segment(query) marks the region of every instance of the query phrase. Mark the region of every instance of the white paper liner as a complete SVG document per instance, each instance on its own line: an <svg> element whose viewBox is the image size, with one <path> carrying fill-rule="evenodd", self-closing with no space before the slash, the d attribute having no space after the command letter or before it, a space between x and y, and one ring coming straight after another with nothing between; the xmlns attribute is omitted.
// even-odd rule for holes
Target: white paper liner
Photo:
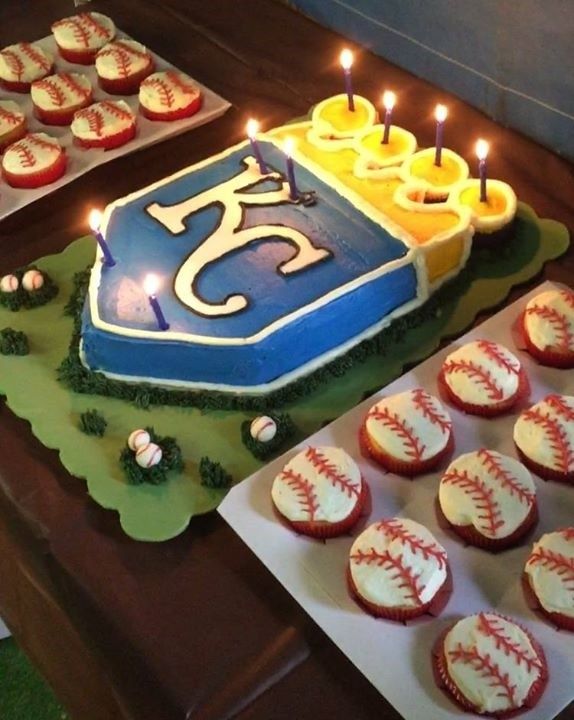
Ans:
<svg viewBox="0 0 574 720"><path fill-rule="evenodd" d="M534 532L517 547L495 555L464 544L454 535L447 534L436 521L435 502L442 470L411 480L383 472L377 464L360 456L357 432L366 413L377 398L420 386L437 395L437 376L443 360L451 351L472 340L486 338L503 344L517 354L529 375L531 386L530 405L551 393L574 394L574 372L542 367L516 347L511 328L530 298L543 291L558 287L548 281L391 384L231 490L217 510L307 612L391 704L408 720L441 720L461 718L461 711L436 687L431 667L431 648L442 631L462 616L494 608L528 628L542 645L547 657L550 677L548 686L536 708L519 716L533 720L551 720L574 698L574 634L557 630L527 606L520 579L533 542L543 534L574 523L574 488L534 477L541 519ZM407 626L373 618L358 608L348 593L345 578L346 562L354 537L346 536L321 543L290 532L275 518L269 496L273 479L290 457L309 445L339 445L353 456L372 491L372 509L368 522L395 515L409 517L427 526L447 551L453 578L453 594L439 618L418 619ZM455 437L455 456L484 446L517 458L512 436L513 426L520 410L491 420L465 414L447 404L453 422Z"/></svg>
<svg viewBox="0 0 574 720"><path fill-rule="evenodd" d="M73 136L69 126L62 127L45 125L35 118L30 94L8 92L0 87L0 100L12 100L18 103L26 114L29 132L44 132L59 139L67 154L67 170L63 177L51 184L35 189L14 189L0 178L0 220L30 203L69 183L91 169L114 159L182 133L206 123L224 114L231 104L206 87L194 80L203 93L203 103L201 109L192 117L170 122L149 121L138 112L138 95L126 96L109 94L99 89L97 75L94 65L86 66L70 63L59 56L54 37L50 36L34 42L53 55L55 67L54 72L73 72L86 74L92 83L94 102L105 100L124 100L136 114L137 134L135 138L119 148L106 151L102 149L83 149L73 145ZM176 68L150 50L156 65L156 72ZM117 31L116 38L133 39L124 33Z"/></svg>

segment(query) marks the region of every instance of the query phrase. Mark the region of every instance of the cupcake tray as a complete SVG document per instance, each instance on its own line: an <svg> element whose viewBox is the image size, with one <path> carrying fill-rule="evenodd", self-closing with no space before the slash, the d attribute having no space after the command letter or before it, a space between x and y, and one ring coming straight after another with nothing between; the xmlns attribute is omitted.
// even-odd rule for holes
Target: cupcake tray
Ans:
<svg viewBox="0 0 574 720"><path fill-rule="evenodd" d="M483 446L516 457L512 436L513 424L522 409L551 393L574 394L574 372L543 367L517 348L513 324L530 298L557 285L546 282L392 383L232 489L217 510L322 629L390 703L408 720L446 720L463 714L434 683L430 654L433 644L441 632L462 616L486 610L495 610L516 620L530 630L546 651L550 681L538 705L520 716L526 719L550 720L574 699L574 634L557 630L530 607L524 596L520 577L533 542L544 533L574 524L574 488L535 478L540 516L536 529L517 547L495 555L463 544L456 536L441 528L434 508L444 462L439 471L410 480L386 472L359 452L358 431L366 412L378 398L420 386L438 397L437 376L445 356L468 341L484 338L500 342L518 355L529 376L531 387L530 399L511 413L491 420L466 415L445 402L453 421L455 448L452 458ZM355 537L370 523L389 516L409 517L426 526L447 550L454 588L446 606L438 618L425 616L406 625L373 618L360 609L348 593L345 576L348 554ZM372 510L349 535L322 542L294 534L276 519L269 494L273 479L291 457L310 444L342 446L357 462L372 494Z"/></svg>
<svg viewBox="0 0 574 720"><path fill-rule="evenodd" d="M54 38L50 35L36 42L53 56L55 63L55 72L73 72L86 74L92 83L94 102L105 100L124 100L136 114L137 136L121 147L109 150L97 149L85 149L75 146L69 125L61 127L45 125L35 118L30 94L8 92L0 87L0 100L13 100L19 104L27 116L29 132L44 132L58 139L66 151L68 164L65 174L54 183L35 189L14 189L0 178L0 220L30 203L62 187L93 168L119 157L185 132L217 118L225 113L230 103L206 87L194 80L203 93L203 103L201 108L194 116L171 122L149 121L138 112L138 95L126 96L108 94L100 89L94 65L86 66L70 63L59 56ZM178 69L151 51L157 71ZM134 39L117 29L116 39Z"/></svg>

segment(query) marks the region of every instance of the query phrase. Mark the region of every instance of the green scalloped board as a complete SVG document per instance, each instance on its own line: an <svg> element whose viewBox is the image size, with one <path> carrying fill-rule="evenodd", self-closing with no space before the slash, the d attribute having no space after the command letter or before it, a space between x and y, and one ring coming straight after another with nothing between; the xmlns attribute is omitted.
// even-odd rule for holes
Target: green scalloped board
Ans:
<svg viewBox="0 0 574 720"><path fill-rule="evenodd" d="M213 510L223 497L224 491L208 489L200 484L198 469L200 458L206 455L220 462L237 479L245 478L262 464L251 456L241 441L241 422L254 415L235 411L202 411L192 408L162 407L145 410L121 400L76 394L67 390L56 380L56 369L66 355L72 329L72 320L62 312L72 290L72 275L93 262L95 247L91 236L73 242L63 253L43 258L36 263L38 267L47 271L61 288L58 297L44 307L12 313L0 307L0 328L10 326L27 334L30 344L30 356L0 356L0 393L6 395L8 405L15 414L29 421L35 436L46 446L59 451L61 462L71 474L86 480L89 494L102 507L118 511L123 530L135 540L162 541L178 535L186 528L192 516ZM439 316L408 332L394 348L392 357L374 355L303 399L282 409L290 413L300 432L294 443L314 432L328 419L334 419L358 403L366 391L378 389L400 375L407 364L417 363L434 352L442 339L460 334L472 324L478 313L501 304L512 288L533 278L548 260L558 257L566 251L569 241L567 228L555 221L538 219L530 207L520 204L517 224L520 252L480 266L479 274L463 296L444 306ZM162 486L127 484L117 461L130 430L152 424L160 435L174 436L180 444L186 467L182 474L174 475ZM80 413L93 408L99 410L109 422L104 438L84 435L78 428Z"/></svg>

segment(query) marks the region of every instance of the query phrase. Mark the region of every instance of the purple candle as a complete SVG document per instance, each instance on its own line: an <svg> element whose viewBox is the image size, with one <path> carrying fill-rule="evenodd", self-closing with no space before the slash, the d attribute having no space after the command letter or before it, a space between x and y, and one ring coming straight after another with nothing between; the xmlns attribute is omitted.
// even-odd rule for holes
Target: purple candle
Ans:
<svg viewBox="0 0 574 720"><path fill-rule="evenodd" d="M286 157L287 177L290 191L289 196L291 200L298 200L299 196L299 192L296 184L293 159L292 160L292 155L294 148L294 142L292 138L286 138L284 144L284 150Z"/></svg>
<svg viewBox="0 0 574 720"><path fill-rule="evenodd" d="M444 125L447 115L447 110L446 106L438 104L435 110L436 126L435 149L435 165L439 167L441 166L441 159L443 143L443 137Z"/></svg>
<svg viewBox="0 0 574 720"><path fill-rule="evenodd" d="M390 91L386 91L383 95L383 104L386 109L384 123L384 131L382 140L382 144L388 144L393 110L396 100L396 95Z"/></svg>
<svg viewBox="0 0 574 720"><path fill-rule="evenodd" d="M341 53L340 58L340 62L344 72L345 91L348 99L348 110L354 112L355 108L352 84L351 69L353 62L353 55L351 51L345 48Z"/></svg>
<svg viewBox="0 0 574 720"><path fill-rule="evenodd" d="M101 221L101 212L95 209L90 212L89 219L89 224L94 236L100 247L104 256L103 260L103 264L108 267L112 267L116 264L109 248L99 229Z"/></svg>
<svg viewBox="0 0 574 720"><path fill-rule="evenodd" d="M155 315L158 326L161 331L168 330L170 327L166 320L156 295L159 285L159 280L156 275L148 274L144 281L144 289L148 297L149 302Z"/></svg>
<svg viewBox="0 0 574 720"><path fill-rule="evenodd" d="M258 143L256 137L259 127L257 121L253 119L250 119L247 124L247 132L251 145L252 151L258 164L261 175L266 175L269 171L264 160Z"/></svg>
<svg viewBox="0 0 574 720"><path fill-rule="evenodd" d="M487 191L486 187L487 173L487 164L486 162L489 150L489 144L483 139L477 141L476 146L476 152L479 162L480 193L480 202L487 202Z"/></svg>

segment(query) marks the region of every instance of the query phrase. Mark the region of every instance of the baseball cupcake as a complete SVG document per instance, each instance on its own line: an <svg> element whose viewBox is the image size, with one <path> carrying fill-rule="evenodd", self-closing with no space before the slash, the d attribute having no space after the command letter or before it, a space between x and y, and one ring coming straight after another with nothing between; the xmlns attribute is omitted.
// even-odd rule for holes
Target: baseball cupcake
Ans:
<svg viewBox="0 0 574 720"><path fill-rule="evenodd" d="M142 81L154 71L154 62L151 54L145 47L136 41L128 40L115 40L101 49L96 55L95 64L99 84L102 89L110 94L129 95L136 94Z"/></svg>
<svg viewBox="0 0 574 720"><path fill-rule="evenodd" d="M564 529L543 535L535 544L525 566L525 577L528 587L535 598L538 606L542 613L558 626L574 632L574 527Z"/></svg>
<svg viewBox="0 0 574 720"><path fill-rule="evenodd" d="M488 340L478 340L467 344L447 356L440 371L439 382L441 389L450 402L466 413L488 417L502 414L510 409L528 393L528 380L519 360L504 346Z"/></svg>
<svg viewBox="0 0 574 720"><path fill-rule="evenodd" d="M194 115L201 108L202 98L201 91L188 76L178 71L171 70L169 71L155 73L146 78L140 85L139 98L141 112L146 118L156 121L172 121Z"/></svg>
<svg viewBox="0 0 574 720"><path fill-rule="evenodd" d="M470 544L490 550L501 550L516 544L533 527L537 520L536 488L528 470L516 460L495 451L484 449L462 455L452 462L441 479L438 496L440 510L452 529Z"/></svg>
<svg viewBox="0 0 574 720"><path fill-rule="evenodd" d="M529 709L535 706L545 689L548 679L548 671L543 649L527 630L511 620L493 612L484 612L461 619L439 638L433 653L434 666L439 683L465 711L493 717L507 717L522 709Z"/></svg>
<svg viewBox="0 0 574 720"><path fill-rule="evenodd" d="M114 38L116 30L113 21L108 17L96 12L87 12L62 19L54 23L51 28L61 56L66 60L72 63L87 65L93 64L97 52Z"/></svg>
<svg viewBox="0 0 574 720"><path fill-rule="evenodd" d="M271 493L274 506L280 517L299 533L318 538L330 538L347 532L359 519L368 491L355 462L344 450L334 447L309 447L291 459L274 480Z"/></svg>
<svg viewBox="0 0 574 720"><path fill-rule="evenodd" d="M20 139L26 134L27 124L25 114L16 102L5 100L0 100L0 154L4 151L6 147Z"/></svg>
<svg viewBox="0 0 574 720"><path fill-rule="evenodd" d="M102 101L76 112L71 125L71 130L77 145L86 148L97 148L110 149L119 147L135 137L136 131L136 117L125 101Z"/></svg>
<svg viewBox="0 0 574 720"><path fill-rule="evenodd" d="M568 289L545 291L529 301L522 317L523 336L527 351L537 360L544 365L561 368L574 368L574 291Z"/></svg>
<svg viewBox="0 0 574 720"><path fill-rule="evenodd" d="M11 145L7 148L2 158L2 176L9 185L16 188L36 188L52 183L64 174L66 166L66 156L57 139L43 133L34 133Z"/></svg>
<svg viewBox="0 0 574 720"><path fill-rule="evenodd" d="M362 607L374 616L400 621L411 619L429 611L438 594L445 586L448 568L446 551L436 540L427 528L412 520L403 518L393 518L372 524L357 537L351 548L347 576L350 591Z"/></svg>
<svg viewBox="0 0 574 720"><path fill-rule="evenodd" d="M92 104L92 88L89 78L83 74L69 73L59 73L32 83L31 92L35 115L42 123L50 125L68 125L72 122L74 113L78 110Z"/></svg>
<svg viewBox="0 0 574 720"><path fill-rule="evenodd" d="M428 472L435 468L452 449L453 445L452 423L448 413L437 398L419 388L384 398L377 402L369 411L360 431L360 442L362 450L386 469L402 475L413 476Z"/></svg>
<svg viewBox="0 0 574 720"><path fill-rule="evenodd" d="M516 422L514 428L514 441L520 456L525 465L542 478L569 483L574 482L574 396L552 394L522 413Z"/></svg>
<svg viewBox="0 0 574 720"><path fill-rule="evenodd" d="M5 89L12 92L28 93L33 81L38 80L50 74L53 68L53 61L52 56L38 45L22 42L11 46L0 51L0 85Z"/></svg>

